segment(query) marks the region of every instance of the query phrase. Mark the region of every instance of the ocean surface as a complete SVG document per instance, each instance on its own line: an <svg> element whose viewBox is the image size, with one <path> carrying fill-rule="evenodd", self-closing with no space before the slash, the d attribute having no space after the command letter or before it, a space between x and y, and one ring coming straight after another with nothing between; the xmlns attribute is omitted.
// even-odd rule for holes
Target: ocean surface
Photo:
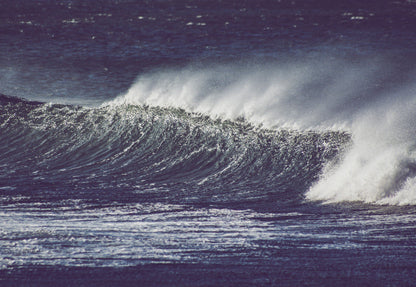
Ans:
<svg viewBox="0 0 416 287"><path fill-rule="evenodd" d="M416 0L340 1L316 0L97 0L0 0L0 286L415 286L416 274Z"/></svg>

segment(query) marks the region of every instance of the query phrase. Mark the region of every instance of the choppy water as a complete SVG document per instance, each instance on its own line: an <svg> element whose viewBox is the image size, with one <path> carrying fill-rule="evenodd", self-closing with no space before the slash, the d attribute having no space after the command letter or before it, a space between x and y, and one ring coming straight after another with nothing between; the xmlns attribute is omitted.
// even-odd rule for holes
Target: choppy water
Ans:
<svg viewBox="0 0 416 287"><path fill-rule="evenodd" d="M369 285L410 286L415 280L416 129L415 32L416 7L414 1L350 1L341 3L322 1L104 1L3 1L0 6L0 283L6 286L139 284L144 286L269 285Z"/></svg>

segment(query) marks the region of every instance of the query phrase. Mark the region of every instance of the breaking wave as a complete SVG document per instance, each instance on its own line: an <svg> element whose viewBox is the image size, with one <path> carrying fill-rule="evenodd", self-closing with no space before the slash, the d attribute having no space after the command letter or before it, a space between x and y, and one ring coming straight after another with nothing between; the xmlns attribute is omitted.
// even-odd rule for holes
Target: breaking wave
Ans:
<svg viewBox="0 0 416 287"><path fill-rule="evenodd" d="M32 194L37 190L62 191L69 190L83 192L90 190L132 191L135 200L168 198L172 201L205 202L233 202L241 200L256 201L275 196L277 201L299 201L304 192L317 177L324 163L335 157L344 143L349 141L348 134L340 132L303 132L285 129L276 130L261 128L241 119L236 121L212 119L205 115L187 112L177 108L164 108L135 105L108 106L97 108L88 108L64 105L45 104L6 97L2 97L1 140L1 151L3 155L0 164L2 175L0 187L3 191L11 189Z"/></svg>
<svg viewBox="0 0 416 287"><path fill-rule="evenodd" d="M183 202L229 202L257 200L297 201L306 199L327 202L354 201L382 204L416 204L416 151L415 147L416 109L415 85L412 81L415 71L387 59L365 61L325 60L302 63L213 65L157 71L141 75L127 93L94 108L33 102L1 95L0 138L2 156L0 163L2 173L0 190L33 191L33 182L51 191L69 186L72 190L111 189L130 190L147 198L168 198Z"/></svg>

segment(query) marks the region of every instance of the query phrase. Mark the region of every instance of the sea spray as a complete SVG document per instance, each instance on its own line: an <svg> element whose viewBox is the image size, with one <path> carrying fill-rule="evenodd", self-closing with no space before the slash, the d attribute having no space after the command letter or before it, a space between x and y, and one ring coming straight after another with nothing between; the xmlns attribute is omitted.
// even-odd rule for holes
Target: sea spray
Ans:
<svg viewBox="0 0 416 287"><path fill-rule="evenodd" d="M308 199L321 200L328 202L345 201L360 201L383 204L416 204L416 192L415 180L416 172L416 141L415 137L416 131L416 100L414 96L415 88L407 87L396 93L389 99L367 110L358 117L352 126L353 140L354 144L346 154L338 166L330 169L323 173L320 180L307 194Z"/></svg>

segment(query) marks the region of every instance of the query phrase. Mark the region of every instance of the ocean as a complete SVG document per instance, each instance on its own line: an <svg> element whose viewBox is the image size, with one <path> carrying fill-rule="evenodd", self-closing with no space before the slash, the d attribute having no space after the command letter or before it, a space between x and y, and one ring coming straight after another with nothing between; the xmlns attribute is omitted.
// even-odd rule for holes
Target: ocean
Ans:
<svg viewBox="0 0 416 287"><path fill-rule="evenodd" d="M414 0L340 1L314 0L97 0L1 0L0 10L0 286L414 286L416 277L416 4Z"/></svg>

